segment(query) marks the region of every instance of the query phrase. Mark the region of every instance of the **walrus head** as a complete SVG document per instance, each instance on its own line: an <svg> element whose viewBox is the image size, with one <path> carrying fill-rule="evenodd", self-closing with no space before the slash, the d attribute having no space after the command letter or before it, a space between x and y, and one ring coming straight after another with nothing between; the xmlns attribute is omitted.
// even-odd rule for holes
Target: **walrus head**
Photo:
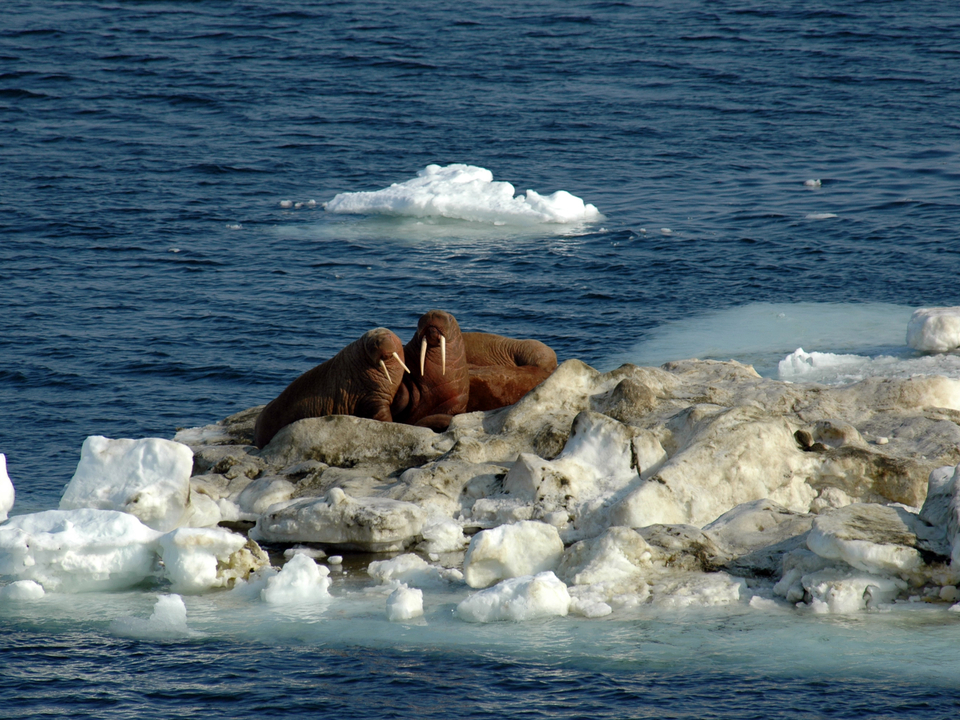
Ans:
<svg viewBox="0 0 960 720"><path fill-rule="evenodd" d="M390 372L390 367L393 367L397 378L402 377L402 371L410 372L402 356L404 351L400 340L394 333L386 328L380 327L368 331L361 339L364 352L369 361L369 365L375 372L377 368L384 374L389 385L394 385L394 379Z"/></svg>
<svg viewBox="0 0 960 720"><path fill-rule="evenodd" d="M416 333L405 347L405 357L411 361L415 356L419 356L419 362L404 379L403 384L394 399L392 407L395 420L412 424L419 424L431 415L444 415L448 425L450 415L463 412L466 408L469 384L465 352L459 325L451 314L441 310L430 310L419 319ZM440 426L442 422L429 425Z"/></svg>

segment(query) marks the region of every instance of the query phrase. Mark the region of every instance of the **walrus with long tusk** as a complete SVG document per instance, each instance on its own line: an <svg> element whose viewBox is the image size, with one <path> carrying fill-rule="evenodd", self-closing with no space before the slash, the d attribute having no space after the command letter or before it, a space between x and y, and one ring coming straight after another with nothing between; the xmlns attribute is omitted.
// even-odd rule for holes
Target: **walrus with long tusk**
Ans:
<svg viewBox="0 0 960 720"><path fill-rule="evenodd" d="M557 355L550 347L539 341L530 339L515 339L490 333L468 332L462 334L466 355L470 380L469 400L467 411L490 410L514 404L553 372L557 366Z"/></svg>
<svg viewBox="0 0 960 720"><path fill-rule="evenodd" d="M262 449L280 429L300 419L330 415L352 415L384 421L392 421L391 404L403 379L404 371L409 372L404 360L404 351L399 337L386 328L374 328L344 348L332 358L300 375L280 395L265 406L256 420L254 436L256 445Z"/></svg>
<svg viewBox="0 0 960 720"><path fill-rule="evenodd" d="M439 431L446 430L453 415L464 412L467 406L469 390L469 379L463 341L457 321L451 314L440 310L431 310L419 319L417 331L404 348L405 357L411 367L409 374L404 377L391 406L394 421L423 426Z"/></svg>

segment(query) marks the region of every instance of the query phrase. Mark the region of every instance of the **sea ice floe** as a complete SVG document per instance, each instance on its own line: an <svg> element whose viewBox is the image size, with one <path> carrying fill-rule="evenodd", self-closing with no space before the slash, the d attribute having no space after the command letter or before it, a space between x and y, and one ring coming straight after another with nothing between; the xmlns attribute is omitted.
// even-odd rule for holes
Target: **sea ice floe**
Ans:
<svg viewBox="0 0 960 720"><path fill-rule="evenodd" d="M479 591L458 604L456 610L457 616L468 622L525 621L554 616L564 616L568 614L571 601L570 595L565 584L559 580L553 572L546 571L537 574L510 578L492 587Z"/></svg>
<svg viewBox="0 0 960 720"><path fill-rule="evenodd" d="M157 557L158 539L163 534L146 526L133 515L117 511L84 508L75 510L51 510L33 514L16 516L0 527L0 576L36 581L48 591L77 592L100 590L117 590L132 586L158 574Z"/></svg>
<svg viewBox="0 0 960 720"><path fill-rule="evenodd" d="M494 181L492 173L484 168L460 164L446 166L430 165L418 172L417 177L377 191L340 193L323 206L328 212L374 214L417 217L440 217L495 224L522 224L591 222L603 219L596 207L563 190L544 196L529 189L524 196L515 196L515 187L508 182Z"/></svg>
<svg viewBox="0 0 960 720"><path fill-rule="evenodd" d="M564 550L563 543L556 528L546 523L534 521L522 521L479 532L472 538L464 560L464 577L469 587L482 588L491 585L502 579L534 574L557 568Z"/></svg>
<svg viewBox="0 0 960 720"><path fill-rule="evenodd" d="M402 584L388 596L386 603L386 611L388 619L392 622L403 622L423 615L423 590L416 588L411 588L404 584Z"/></svg>
<svg viewBox="0 0 960 720"><path fill-rule="evenodd" d="M274 605L300 605L326 601L330 599L329 586L330 586L329 569L319 565L311 558L303 554L297 554L284 565L280 572L268 578L265 586L261 591L261 597L264 602Z"/></svg>
<svg viewBox="0 0 960 720"><path fill-rule="evenodd" d="M178 442L157 438L112 440L101 436L90 436L84 441L76 472L65 490L60 503L60 510L84 508L112 509L130 513L152 528L166 532L181 525L190 500L190 480L193 464L193 454L189 447Z"/></svg>
<svg viewBox="0 0 960 720"><path fill-rule="evenodd" d="M6 456L0 452L0 524L7 519L9 511L13 508L15 499L15 492L14 487L7 473L6 462Z"/></svg>
<svg viewBox="0 0 960 720"><path fill-rule="evenodd" d="M915 350L926 353L944 353L960 348L960 307L936 307L918 309L913 314L908 324L906 339L908 345Z"/></svg>

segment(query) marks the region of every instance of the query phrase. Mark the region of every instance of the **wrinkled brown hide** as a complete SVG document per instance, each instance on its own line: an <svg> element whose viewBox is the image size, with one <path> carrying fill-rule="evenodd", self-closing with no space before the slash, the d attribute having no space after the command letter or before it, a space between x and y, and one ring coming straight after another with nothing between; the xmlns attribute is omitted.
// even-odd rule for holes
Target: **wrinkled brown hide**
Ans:
<svg viewBox="0 0 960 720"><path fill-rule="evenodd" d="M466 411L469 392L469 378L463 342L458 323L451 314L438 310L433 310L420 317L416 333L404 349L404 356L410 371L404 378L391 406L394 421L423 426L439 431L446 430L452 416ZM440 336L446 339L446 367L444 372L441 359ZM421 345L425 339L427 344L423 374L420 370Z"/></svg>
<svg viewBox="0 0 960 720"><path fill-rule="evenodd" d="M515 339L489 333L471 332L463 334L470 379L470 391L467 412L490 410L513 404L550 375L557 367L556 353L542 342L530 339Z"/></svg>
<svg viewBox="0 0 960 720"><path fill-rule="evenodd" d="M280 429L300 419L330 415L351 415L385 421L393 420L390 405L403 379L404 369L392 353L396 352L402 360L405 354L400 339L387 328L377 328L367 332L332 358L299 376L276 398L266 405L258 417L255 428L255 442L258 447L264 447ZM381 360L387 366L389 380L380 364Z"/></svg>

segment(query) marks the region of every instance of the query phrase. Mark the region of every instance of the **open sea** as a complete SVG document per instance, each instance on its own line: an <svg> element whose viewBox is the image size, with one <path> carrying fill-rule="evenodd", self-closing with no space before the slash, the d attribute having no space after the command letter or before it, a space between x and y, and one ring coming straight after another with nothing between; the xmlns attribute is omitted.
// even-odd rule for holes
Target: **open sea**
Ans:
<svg viewBox="0 0 960 720"><path fill-rule="evenodd" d="M172 438L177 428L207 424L276 396L294 378L375 326L389 326L406 342L423 312L436 307L454 313L462 328L538 339L601 370L692 357L737 358L776 378L780 361L798 349L909 362L905 326L913 308L960 304L960 5L942 0L550 2L197 2L4 0L0 21L0 445L18 494L13 515L55 508L87 436ZM450 603L429 607L424 625L396 627L379 614L333 607L317 617L259 619L232 608L226 596L185 598L194 635L170 638L126 638L110 629L117 616L149 615L157 593L150 589L117 594L46 598L40 603L0 605L0 717L155 717L948 718L960 713L960 616L917 612L853 618L683 611L604 620L570 619L476 627L452 620ZM546 195L562 189L596 206L603 220L560 225L327 212L322 205L339 193L376 190L412 179L429 164L486 167L496 180Z"/></svg>

